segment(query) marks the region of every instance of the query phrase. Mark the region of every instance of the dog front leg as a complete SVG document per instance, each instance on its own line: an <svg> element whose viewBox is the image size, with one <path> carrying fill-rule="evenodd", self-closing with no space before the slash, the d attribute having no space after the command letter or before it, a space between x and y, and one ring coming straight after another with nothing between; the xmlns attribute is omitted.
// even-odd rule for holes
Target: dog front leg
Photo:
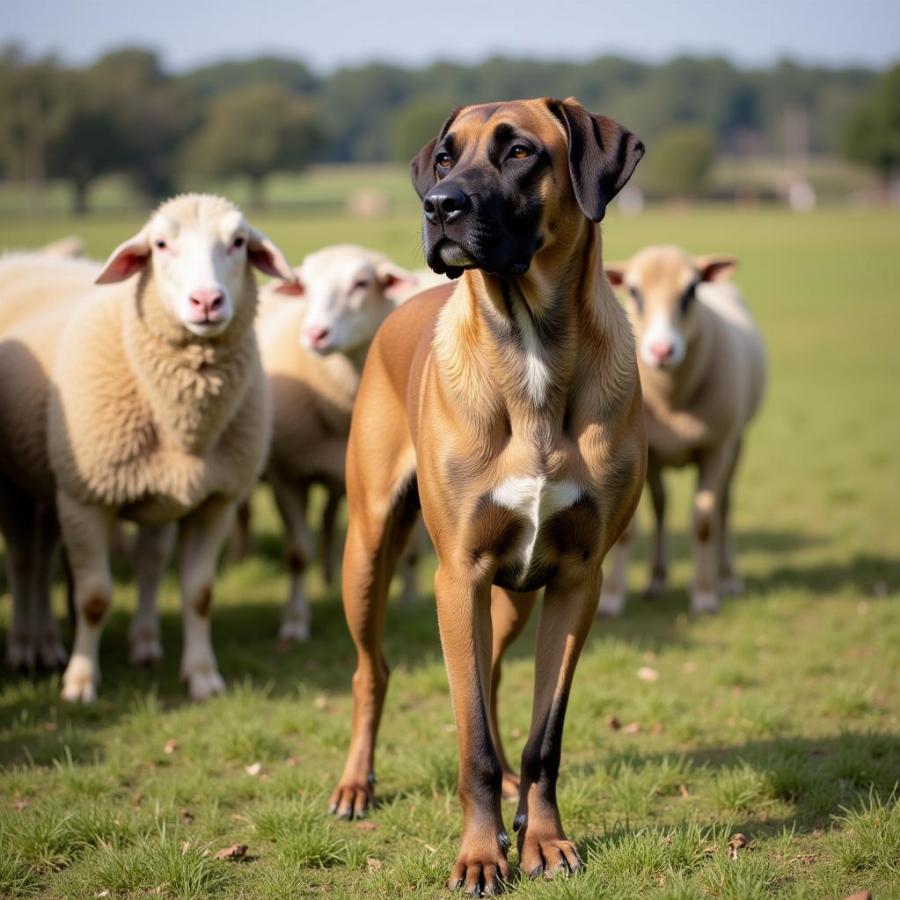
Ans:
<svg viewBox="0 0 900 900"><path fill-rule="evenodd" d="M561 754L564 719L575 666L594 617L601 579L600 562L596 560L586 571L573 565L562 572L547 586L537 635L534 702L530 732L523 754L519 806L514 824L518 837L520 863L525 873L533 877L580 870L584 865L574 845L565 835L557 806L556 787Z"/></svg>
<svg viewBox="0 0 900 900"><path fill-rule="evenodd" d="M459 791L463 812L463 832L461 849L449 880L449 888L478 896L499 894L509 874L507 859L509 840L502 821L500 806L503 770L491 734L490 717L492 633L489 585L475 583L468 572L451 570L440 564L434 579L439 626L455 715L459 754Z"/></svg>
<svg viewBox="0 0 900 900"><path fill-rule="evenodd" d="M492 667L490 717L491 734L502 767L502 795L504 799L513 800L518 798L519 786L518 774L511 767L504 751L498 722L497 697L502 671L502 658L507 648L518 636L527 624L537 596L535 591L524 593L514 592L495 586L491 589L492 655Z"/></svg>

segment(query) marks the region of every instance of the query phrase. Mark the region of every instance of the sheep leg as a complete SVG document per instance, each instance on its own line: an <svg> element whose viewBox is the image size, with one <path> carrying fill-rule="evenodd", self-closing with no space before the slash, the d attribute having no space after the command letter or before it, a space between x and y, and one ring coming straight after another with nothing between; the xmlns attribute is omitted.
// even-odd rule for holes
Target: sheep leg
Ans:
<svg viewBox="0 0 900 900"><path fill-rule="evenodd" d="M32 579L32 635L38 664L46 669L59 670L65 665L68 655L60 639L56 620L53 614L51 598L53 558L59 543L60 531L55 506L44 502L35 513L36 519L35 543L33 548Z"/></svg>
<svg viewBox="0 0 900 900"><path fill-rule="evenodd" d="M179 529L180 541L180 573L184 637L180 676L193 700L202 700L224 691L225 685L219 672L211 641L210 622L213 583L219 556L232 526L236 505L234 501L218 496L209 500L181 521Z"/></svg>
<svg viewBox="0 0 900 900"><path fill-rule="evenodd" d="M303 577L309 561L311 543L306 520L308 486L304 483L272 476L271 480L277 507L286 531L290 582L289 598L284 611L279 632L279 640L283 646L292 641L306 641L310 636L310 612L303 585Z"/></svg>
<svg viewBox="0 0 900 900"><path fill-rule="evenodd" d="M250 545L251 519L251 502L249 497L242 502L238 506L230 543L230 558L232 562L242 562L249 553Z"/></svg>
<svg viewBox="0 0 900 900"><path fill-rule="evenodd" d="M718 543L720 536L722 489L734 450L732 444L713 448L702 456L699 462L697 491L694 498L692 526L694 554L694 576L691 591L691 611L695 613L712 613L719 609L719 597L717 573L718 561Z"/></svg>
<svg viewBox="0 0 900 900"><path fill-rule="evenodd" d="M655 599L660 597L666 592L668 569L668 558L665 525L665 520L667 500L665 487L660 467L651 465L648 469L647 481L650 490L655 522L653 542L650 579L645 593L648 598Z"/></svg>
<svg viewBox="0 0 900 900"><path fill-rule="evenodd" d="M138 585L138 606L129 628L129 660L134 665L151 665L163 658L157 603L158 591L173 549L176 530L174 523L162 526L141 526L138 531L136 547L136 570Z"/></svg>
<svg viewBox="0 0 900 900"><path fill-rule="evenodd" d="M600 597L597 612L597 616L619 616L624 610L627 594L627 570L631 547L637 532L637 514L635 513L611 551L610 556L611 564L609 573L602 581Z"/></svg>
<svg viewBox="0 0 900 900"><path fill-rule="evenodd" d="M74 582L74 599L76 623L73 651L63 676L62 698L69 701L94 702L100 681L99 648L102 625L111 603L112 583L110 568L110 547L111 531L115 521L114 511L110 508L88 505L61 491L57 498L58 513Z"/></svg>
<svg viewBox="0 0 900 900"><path fill-rule="evenodd" d="M323 510L320 537L320 556L323 578L327 587L332 588L335 584L335 578L336 568L339 561L336 552L337 516L344 493L343 488L339 489L331 485L327 489L327 500Z"/></svg>
<svg viewBox="0 0 900 900"><path fill-rule="evenodd" d="M733 457L722 490L722 500L720 506L719 578L719 586L722 596L738 596L744 592L744 585L736 570L734 540L731 525L731 489L740 454L740 442L734 450Z"/></svg>
<svg viewBox="0 0 900 900"><path fill-rule="evenodd" d="M420 519L414 528L409 541L401 557L398 569L402 585L400 600L400 605L405 608L409 608L415 605L418 592L418 565L423 550L428 539L423 523Z"/></svg>

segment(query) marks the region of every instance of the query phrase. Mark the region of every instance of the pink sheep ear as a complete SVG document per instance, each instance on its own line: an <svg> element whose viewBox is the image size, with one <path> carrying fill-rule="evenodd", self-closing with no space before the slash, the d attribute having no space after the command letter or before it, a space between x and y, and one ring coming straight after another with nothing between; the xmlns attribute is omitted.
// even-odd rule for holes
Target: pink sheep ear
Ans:
<svg viewBox="0 0 900 900"><path fill-rule="evenodd" d="M117 247L107 260L102 270L95 280L95 284L108 284L124 281L143 269L147 263L151 252L150 242L147 233L143 230Z"/></svg>
<svg viewBox="0 0 900 900"><path fill-rule="evenodd" d="M297 280L296 274L281 251L271 240L255 229L251 229L248 242L248 258L252 265L263 273L290 283Z"/></svg>
<svg viewBox="0 0 900 900"><path fill-rule="evenodd" d="M605 270L606 276L610 283L614 287L619 287L624 284L625 272L625 265L612 263L605 265Z"/></svg>
<svg viewBox="0 0 900 900"><path fill-rule="evenodd" d="M272 291L277 294L284 296L294 297L303 296L305 293L305 286L299 278L295 271L295 281L283 281L279 282L272 287Z"/></svg>
<svg viewBox="0 0 900 900"><path fill-rule="evenodd" d="M702 282L710 282L726 280L734 271L737 267L738 261L735 257L727 256L704 256L695 258L694 263Z"/></svg>
<svg viewBox="0 0 900 900"><path fill-rule="evenodd" d="M376 275L385 297L394 301L407 298L417 287L420 282L416 275L390 262L385 261L376 264Z"/></svg>

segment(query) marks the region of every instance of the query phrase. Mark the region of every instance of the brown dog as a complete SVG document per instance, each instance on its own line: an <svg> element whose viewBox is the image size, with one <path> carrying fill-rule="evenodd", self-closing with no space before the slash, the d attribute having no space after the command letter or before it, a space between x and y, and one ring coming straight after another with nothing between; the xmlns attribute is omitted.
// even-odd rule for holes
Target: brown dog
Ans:
<svg viewBox="0 0 900 900"><path fill-rule="evenodd" d="M508 876L508 840L500 813L501 787L516 784L500 745L494 702L501 654L526 621L539 587L547 586L537 640L533 719L522 759L516 827L521 865L530 875L578 870L583 864L562 828L555 797L563 724L573 670L595 614L604 557L630 519L640 494L646 467L646 444L639 381L630 326L604 275L599 227L606 205L628 180L644 149L635 137L610 119L591 115L575 101L541 99L467 107L454 112L411 165L414 184L424 203L426 257L433 270L462 278L455 284L426 291L390 315L375 337L365 367L349 437L347 468L349 520L343 567L344 607L359 659L353 682L355 708L348 760L330 806L340 817L362 816L372 802L374 743L389 677L381 646L385 601L393 567L420 507L438 556L434 595L455 713L460 755L459 786L464 815L462 846L449 886L494 895Z"/></svg>

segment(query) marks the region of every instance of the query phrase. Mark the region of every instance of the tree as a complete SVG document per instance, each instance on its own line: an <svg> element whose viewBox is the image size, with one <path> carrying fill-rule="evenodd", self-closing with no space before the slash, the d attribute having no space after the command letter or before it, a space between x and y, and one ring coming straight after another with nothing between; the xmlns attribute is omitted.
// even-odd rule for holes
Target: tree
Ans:
<svg viewBox="0 0 900 900"><path fill-rule="evenodd" d="M706 186L710 169L714 160L715 148L714 140L710 132L702 126L687 125L673 128L663 134L657 142L649 147L642 181L650 189L669 196L695 196L701 194Z"/></svg>
<svg viewBox="0 0 900 900"><path fill-rule="evenodd" d="M846 123L843 138L843 149L846 157L875 169L887 182L900 165L900 63L885 72Z"/></svg>
<svg viewBox="0 0 900 900"><path fill-rule="evenodd" d="M275 170L298 172L307 166L321 142L321 133L315 109L308 100L293 95L276 85L259 84L223 95L211 104L203 126L186 150L186 161L192 172L215 177L243 176L250 179L252 192L251 204L256 207L262 206L264 179Z"/></svg>
<svg viewBox="0 0 900 900"><path fill-rule="evenodd" d="M435 100L422 100L408 104L397 111L390 119L391 154L394 159L407 164L431 138L435 137L440 127L453 108L451 101Z"/></svg>

